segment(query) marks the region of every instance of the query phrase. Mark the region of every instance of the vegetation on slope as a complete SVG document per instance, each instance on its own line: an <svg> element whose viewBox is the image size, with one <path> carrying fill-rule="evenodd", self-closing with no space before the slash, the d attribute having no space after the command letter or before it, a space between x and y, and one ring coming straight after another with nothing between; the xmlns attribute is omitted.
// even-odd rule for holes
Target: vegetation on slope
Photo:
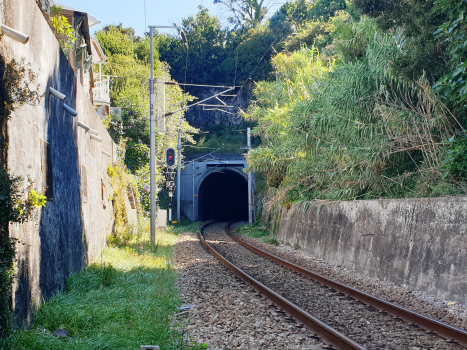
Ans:
<svg viewBox="0 0 467 350"><path fill-rule="evenodd" d="M92 265L82 272L75 274L68 279L66 293L55 296L40 308L33 329L17 331L0 343L1 347L7 349L86 349L115 348L137 349L142 345L158 345L163 349L199 349L203 347L191 346L183 339L185 330L184 321L175 317L181 304L176 284L176 272L172 265L171 258L176 235L172 233L157 232L158 239L155 246L149 243L148 224L138 239L134 239L131 245L115 246L107 248L103 253L99 262ZM68 337L57 337L53 334L58 329L68 330Z"/></svg>
<svg viewBox="0 0 467 350"><path fill-rule="evenodd" d="M300 41L303 45L298 51L278 53L272 60L275 72L275 81L256 83L253 103L247 114L259 122L254 131L262 140L262 145L254 150L248 160L254 171L266 175L269 191L275 196L271 202L321 199L336 200L433 196L465 193L466 186L460 174L464 174L465 153L464 119L445 106L456 102L436 93L432 86L449 68L449 64L439 65L439 44L433 33L445 18L433 13L434 9L414 2L409 4L424 18L414 20L408 12L399 18L398 27L388 27L388 20L398 15L397 7L391 11L377 12L363 1L355 1L354 5L363 13L376 18L361 17L359 21L346 12L303 21L297 35L290 38L284 47L295 48L294 42ZM423 47L417 45L421 41L425 43ZM413 26L424 29L418 32Z"/></svg>
<svg viewBox="0 0 467 350"><path fill-rule="evenodd" d="M142 38L135 36L133 28L125 28L121 25L117 26L111 25L103 28L96 35L108 59L108 64L104 66L104 73L115 76L111 83L111 95L112 105L122 108L122 116L110 115L106 121L106 125L115 142L121 145L122 152L121 156L127 169L136 177L138 190L141 195L141 206L146 213L149 209L150 167L150 140L148 79L150 75L149 54L149 37ZM182 140L192 141L191 134L197 131L186 122L182 111L167 117L166 122L167 133L157 135L156 146L156 181L159 185L163 183L164 179L165 150L170 147L176 147L178 127L182 130ZM174 85L165 85L166 112L178 110L194 98L184 93L179 87ZM155 59L155 77L164 77L167 81L171 81L167 65Z"/></svg>

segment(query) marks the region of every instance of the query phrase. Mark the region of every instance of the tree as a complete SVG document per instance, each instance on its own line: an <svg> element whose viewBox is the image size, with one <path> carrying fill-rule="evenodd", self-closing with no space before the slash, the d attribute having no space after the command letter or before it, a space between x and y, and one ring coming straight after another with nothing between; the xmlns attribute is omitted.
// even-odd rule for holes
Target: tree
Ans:
<svg viewBox="0 0 467 350"><path fill-rule="evenodd" d="M405 0L388 0L384 1L366 0L354 0L353 5L364 14L374 18L379 29L386 31L395 31L399 28L403 28L403 33L405 45L404 49L405 54L400 56L394 64L396 74L402 75L409 79L416 80L425 73L430 82L434 83L441 77L446 74L449 69L446 63L449 59L447 56L446 43L435 38L433 34L447 19L446 14L433 12L434 6L434 1Z"/></svg>
<svg viewBox="0 0 467 350"><path fill-rule="evenodd" d="M196 16L190 16L182 20L182 27L187 37L190 47L186 61L186 49L181 39L177 37L163 35L157 36L158 49L161 61L166 61L170 66L173 77L180 82L185 80L185 68L187 72L187 82L201 84L217 84L222 85L243 84L250 78L255 81L268 79L272 67L269 61L275 50L280 50L280 44L291 32L291 25L283 14L274 15L267 23L251 28L243 28L228 30L222 27L218 18L209 14L208 9L201 6Z"/></svg>
<svg viewBox="0 0 467 350"><path fill-rule="evenodd" d="M324 21L328 21L332 17L340 10L345 10L347 7L345 0L317 0L315 4L311 8L308 12L308 18L316 20L317 19L321 19Z"/></svg>
<svg viewBox="0 0 467 350"><path fill-rule="evenodd" d="M286 15L287 19L294 24L297 25L303 24L306 21L308 12L311 9L312 5L310 2L302 0L295 1L289 1L280 7L280 9L276 12Z"/></svg>
<svg viewBox="0 0 467 350"><path fill-rule="evenodd" d="M384 197L389 198L413 196L436 196L459 192L453 183L447 183L441 176L442 155L440 142L451 137L459 128L454 119L430 88L430 84L424 76L414 82L394 74L393 62L404 53L400 48L400 35L377 32L373 19L365 19L358 23L346 22L350 29L331 33L333 37L339 33L337 41L342 41L337 47L342 59L322 60L316 48L303 48L292 53L280 53L272 59L276 82L258 82L255 89L254 98L248 113L258 124L253 130L253 134L261 137L262 145L252 150L248 160L250 167L265 176L274 201L290 202L316 199L339 200L374 198Z"/></svg>
<svg viewBox="0 0 467 350"><path fill-rule="evenodd" d="M113 105L122 108L122 117L109 116L106 124L114 138L123 148L122 157L127 167L136 178L143 209L149 210L149 162L150 158L149 151L150 138L149 129L149 111L148 80L150 76L150 67L148 61L148 52L149 38L135 37L133 28L126 28L110 25L95 34L101 44L108 59L108 64L103 67L105 74L116 76L111 82L111 100ZM167 132L157 137L156 154L157 163L156 170L156 181L160 184L163 180L163 170L162 166L166 148L177 146L177 130L181 127L183 140L193 141L191 134L197 131L185 121L183 113L175 113L166 119ZM177 110L186 105L188 101L192 101L193 97L184 93L178 86L166 85L166 112ZM155 58L155 76L163 76L167 81L171 80L168 66Z"/></svg>
<svg viewBox="0 0 467 350"><path fill-rule="evenodd" d="M225 57L224 43L226 32L222 27L218 18L210 15L208 9L199 5L199 11L196 16L190 15L189 17L182 20L182 27L189 43L189 50L187 54L186 48L180 38L166 35L158 35L156 39L160 55L160 59L169 63L173 75L176 80L184 82L185 78L185 69L190 83L212 84L214 81L213 76L216 76L216 82L224 81L221 72L212 73L221 63Z"/></svg>
<svg viewBox="0 0 467 350"><path fill-rule="evenodd" d="M236 27L253 27L262 22L265 18L270 8L280 2L277 1L269 0L214 0L214 4L221 4L230 14L228 21Z"/></svg>
<svg viewBox="0 0 467 350"><path fill-rule="evenodd" d="M438 0L436 3L435 12L445 14L448 18L435 33L436 38L441 39L449 44L449 53L451 57L451 68L450 72L437 82L434 87L454 112L458 112L462 116L467 108L467 48L467 25L465 18L467 11L467 2L463 1L447 0ZM467 122L467 117L463 117L463 125L465 126Z"/></svg>

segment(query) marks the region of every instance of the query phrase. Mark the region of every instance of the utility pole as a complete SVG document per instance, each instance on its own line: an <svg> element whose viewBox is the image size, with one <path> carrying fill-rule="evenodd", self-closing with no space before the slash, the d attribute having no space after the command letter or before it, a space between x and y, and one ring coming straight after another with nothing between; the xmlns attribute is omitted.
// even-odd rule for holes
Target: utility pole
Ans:
<svg viewBox="0 0 467 350"><path fill-rule="evenodd" d="M180 223L180 214L181 206L180 202L181 194L181 186L180 188L181 180L181 134L181 130L179 127L178 134L178 148L177 146L178 153L178 157L177 178L177 188L176 186L177 192L177 222Z"/></svg>
<svg viewBox="0 0 467 350"><path fill-rule="evenodd" d="M253 226L253 221L252 200L252 174L251 169L249 169L248 174L248 210L249 224ZM247 128L247 153L250 154L251 146L251 135L250 128Z"/></svg>
<svg viewBox="0 0 467 350"><path fill-rule="evenodd" d="M184 42L188 50L188 43L184 32L177 26L161 26L149 25L150 31L150 77L149 81L150 99L150 230L151 244L155 244L155 211L156 207L155 196L155 166L156 162L155 151L155 122L156 124L155 115L155 91L154 68L154 45L153 40L154 32L154 28L178 29ZM164 79L160 79L158 83L158 120L159 132L165 132L165 83Z"/></svg>
<svg viewBox="0 0 467 350"><path fill-rule="evenodd" d="M154 28L150 26L150 66L151 68L149 84L150 94L150 232L151 244L155 244L155 209L156 205L155 200L155 162L156 164L155 155L155 100L154 77L154 57L153 36L153 32Z"/></svg>

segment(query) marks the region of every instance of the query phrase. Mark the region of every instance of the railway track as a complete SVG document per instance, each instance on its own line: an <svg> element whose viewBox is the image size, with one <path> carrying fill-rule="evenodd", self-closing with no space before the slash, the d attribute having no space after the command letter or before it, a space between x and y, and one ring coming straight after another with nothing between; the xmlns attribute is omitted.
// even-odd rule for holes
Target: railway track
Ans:
<svg viewBox="0 0 467 350"><path fill-rule="evenodd" d="M210 223L201 229L200 238L204 245L231 270L299 322L307 327L331 349L457 349L464 349L467 344L467 332L429 318L321 276L253 247L231 234L228 225L219 223Z"/></svg>

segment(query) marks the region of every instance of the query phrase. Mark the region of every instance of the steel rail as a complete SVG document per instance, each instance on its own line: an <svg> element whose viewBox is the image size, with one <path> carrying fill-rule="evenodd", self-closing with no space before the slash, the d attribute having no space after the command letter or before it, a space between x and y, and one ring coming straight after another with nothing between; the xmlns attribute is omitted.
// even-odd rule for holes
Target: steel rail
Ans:
<svg viewBox="0 0 467 350"><path fill-rule="evenodd" d="M366 349L346 336L324 323L307 312L261 283L252 277L225 258L212 247L204 238L204 229L215 222L204 225L200 230L199 237L201 241L212 254L216 257L226 266L247 283L287 313L296 320L304 324L306 327L315 332L324 340L336 348L342 350L366 350Z"/></svg>
<svg viewBox="0 0 467 350"><path fill-rule="evenodd" d="M304 275L337 291L339 291L387 313L400 318L410 323L413 323L428 331L434 332L438 335L448 340L452 340L464 346L467 346L467 332L461 329L449 325L410 310L356 289L301 267L297 265L266 252L247 243L233 234L230 229L232 222L226 228L226 232L242 245L294 271Z"/></svg>

